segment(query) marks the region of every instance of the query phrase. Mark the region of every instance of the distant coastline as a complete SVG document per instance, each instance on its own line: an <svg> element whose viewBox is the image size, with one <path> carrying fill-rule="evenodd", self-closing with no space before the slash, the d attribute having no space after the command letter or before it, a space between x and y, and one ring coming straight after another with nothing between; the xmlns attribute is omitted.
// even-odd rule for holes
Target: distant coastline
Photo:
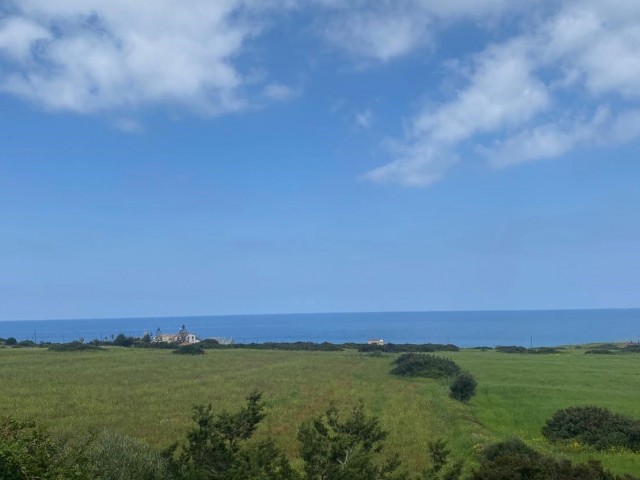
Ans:
<svg viewBox="0 0 640 480"><path fill-rule="evenodd" d="M304 341L340 343L350 342L361 343L370 338L383 338L390 343L452 343L462 347L509 345L534 347L609 341L638 341L640 337L640 308L634 309L504 311L414 312L386 312L204 316L20 321L0 321L0 338L12 336L20 340L63 342L82 338L86 340L103 339L120 333L141 337L145 331L175 331L183 324L200 337L230 337L241 343L290 342Z"/></svg>

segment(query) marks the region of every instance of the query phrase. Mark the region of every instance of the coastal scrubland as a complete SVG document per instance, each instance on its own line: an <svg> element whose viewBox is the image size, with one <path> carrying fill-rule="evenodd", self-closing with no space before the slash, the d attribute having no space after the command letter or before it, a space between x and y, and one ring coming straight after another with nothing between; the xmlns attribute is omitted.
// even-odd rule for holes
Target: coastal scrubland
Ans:
<svg viewBox="0 0 640 480"><path fill-rule="evenodd" d="M640 402L636 401L640 385L640 355L584 355L585 349L569 348L550 355L511 355L491 350L467 350L439 353L472 374L478 382L476 395L465 405L450 398L447 383L440 379L398 377L390 374L396 354L369 355L352 350L329 352L305 352L232 349L226 350L207 350L205 355L173 355L167 350L108 347L95 351L55 352L37 348L0 348L0 415L32 420L58 434L71 435L104 430L133 437L156 447L164 447L181 438L191 427L192 405L211 403L216 411L237 409L251 390L263 391L267 415L256 431L256 439L271 438L293 458L298 454L297 428L304 422L324 412L331 402L344 411L363 401L368 412L378 417L383 428L390 433L386 443L389 453L397 452L407 468L421 471L427 464L427 443L441 438L448 441L455 457L474 462L474 453L486 445L516 436L543 453L582 462L594 457L614 472L640 473L640 454L623 449L595 450L579 443L551 444L540 433L544 424L558 409L589 404L608 408L612 411L640 419Z"/></svg>

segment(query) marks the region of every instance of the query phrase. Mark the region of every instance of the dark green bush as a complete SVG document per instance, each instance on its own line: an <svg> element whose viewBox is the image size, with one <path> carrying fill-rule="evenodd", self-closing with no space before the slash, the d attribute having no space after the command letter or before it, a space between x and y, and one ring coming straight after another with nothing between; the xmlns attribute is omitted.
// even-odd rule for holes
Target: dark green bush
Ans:
<svg viewBox="0 0 640 480"><path fill-rule="evenodd" d="M119 333L111 343L115 346L129 347L137 343L138 339L135 339L137 338L131 336L127 336L122 333Z"/></svg>
<svg viewBox="0 0 640 480"><path fill-rule="evenodd" d="M556 412L546 423L542 430L543 435L550 441L554 442L571 441L576 441L599 450L607 449L613 447L621 447L630 449L634 451L640 451L640 421L623 415L612 413L609 409L593 406L571 407Z"/></svg>
<svg viewBox="0 0 640 480"><path fill-rule="evenodd" d="M433 378L439 378L454 377L461 373L460 367L452 360L429 354L406 353L399 356L394 362L396 366L392 369L391 373L395 375L403 376Z"/></svg>
<svg viewBox="0 0 640 480"><path fill-rule="evenodd" d="M533 354L557 354L562 352L562 349L558 348L550 347L537 347L539 348L534 348L528 349L526 353Z"/></svg>
<svg viewBox="0 0 640 480"><path fill-rule="evenodd" d="M382 429L377 418L366 415L361 404L351 411L350 415L341 417L335 407L331 406L323 415L304 424L298 429L298 438L301 444L300 456L304 460L305 480L377 480L392 479L400 463L396 457L385 458L382 453L387 432Z"/></svg>
<svg viewBox="0 0 640 480"><path fill-rule="evenodd" d="M81 351L96 351L104 349L93 344L87 344L77 341L72 342L59 344L53 344L49 346L48 350L58 352Z"/></svg>
<svg viewBox="0 0 640 480"><path fill-rule="evenodd" d="M183 345L173 351L174 354L199 355L205 354L205 350L198 344L189 344L187 345Z"/></svg>
<svg viewBox="0 0 640 480"><path fill-rule="evenodd" d="M527 353L527 349L525 347L519 346L495 346L495 351L503 353L515 353L522 354Z"/></svg>
<svg viewBox="0 0 640 480"><path fill-rule="evenodd" d="M17 344L17 340L13 337L10 337L5 340L5 345L10 346L15 345Z"/></svg>
<svg viewBox="0 0 640 480"><path fill-rule="evenodd" d="M463 372L457 376L450 387L450 396L454 399L464 403L468 402L475 394L477 383L473 376L467 372Z"/></svg>
<svg viewBox="0 0 640 480"><path fill-rule="evenodd" d="M631 475L618 476L604 470L599 462L591 461L586 464L574 464L565 460L558 460L543 455L530 448L518 439L514 439L492 445L485 449L481 458L480 466L474 470L468 480L639 480Z"/></svg>
<svg viewBox="0 0 640 480"><path fill-rule="evenodd" d="M605 355L610 355L614 354L614 352L610 350L602 349L593 349L583 352L586 354Z"/></svg>

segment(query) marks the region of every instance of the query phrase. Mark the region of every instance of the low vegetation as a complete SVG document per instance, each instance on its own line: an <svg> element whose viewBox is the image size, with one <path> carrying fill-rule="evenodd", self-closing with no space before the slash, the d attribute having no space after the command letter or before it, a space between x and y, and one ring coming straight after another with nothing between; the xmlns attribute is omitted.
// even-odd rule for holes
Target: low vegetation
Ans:
<svg viewBox="0 0 640 480"><path fill-rule="evenodd" d="M604 469L598 461L592 461L582 464L575 464L567 460L560 460L537 452L518 439L512 439L487 447L482 454L479 468L475 469L469 480L638 480L629 474L616 475Z"/></svg>
<svg viewBox="0 0 640 480"><path fill-rule="evenodd" d="M188 345L183 345L172 351L174 354L191 355L201 355L205 353L203 347L198 344L186 344Z"/></svg>
<svg viewBox="0 0 640 480"><path fill-rule="evenodd" d="M430 378L437 379L458 376L461 372L460 367L453 361L449 359L430 354L405 353L401 355L393 362L396 366L392 369L391 373L398 376Z"/></svg>
<svg viewBox="0 0 640 480"><path fill-rule="evenodd" d="M48 348L49 351L61 352L80 351L93 351L102 350L104 349L93 344L81 343L83 342L75 341L73 342L58 344L51 344Z"/></svg>
<svg viewBox="0 0 640 480"><path fill-rule="evenodd" d="M468 402L475 394L477 385L477 382L471 374L467 372L462 372L454 380L450 387L450 396L454 399L464 403Z"/></svg>
<svg viewBox="0 0 640 480"><path fill-rule="evenodd" d="M396 355L392 353L371 356L345 346L343 351L292 351L241 349L208 349L205 356L172 355L166 350L99 344L101 350L62 354L42 348L0 348L0 416L11 415L18 419L32 419L51 432L52 438L73 440L62 444L71 451L79 444L87 455L92 451L87 440L106 435L102 444L118 455L119 437L151 449L126 448L135 457L158 453L180 438L183 446L191 424L191 404L212 403L214 412L236 411L248 389L257 388L266 393L265 414L247 445L260 444L270 439L299 475L305 472L297 432L301 426L326 414L327 405L334 402L342 422L347 419L360 398L366 403L367 416L375 416L386 433L382 454L388 459L398 455L402 466L395 471L420 475L435 465L429 445L442 437L455 460L437 475L444 476L458 459L466 461L462 476L466 480L473 470L480 467L478 453L513 436L520 437L543 456L584 466L592 458L602 462L603 468L617 475L640 472L640 454L621 447L598 450L580 441L547 442L540 429L556 411L587 402L633 418L640 418L638 355L582 355L585 350L568 348L562 355L504 355L496 352L467 349L433 355L453 359L462 371L469 371L477 381L476 393L467 404L450 399L450 388L457 376L434 379L389 375ZM266 446L259 455L269 456Z"/></svg>
<svg viewBox="0 0 640 480"><path fill-rule="evenodd" d="M542 429L543 435L552 442L578 442L592 447L599 450L604 450L619 447L626 448L633 451L640 451L640 420L612 412L608 409L594 406L586 406L584 407L571 407L557 411L547 422Z"/></svg>

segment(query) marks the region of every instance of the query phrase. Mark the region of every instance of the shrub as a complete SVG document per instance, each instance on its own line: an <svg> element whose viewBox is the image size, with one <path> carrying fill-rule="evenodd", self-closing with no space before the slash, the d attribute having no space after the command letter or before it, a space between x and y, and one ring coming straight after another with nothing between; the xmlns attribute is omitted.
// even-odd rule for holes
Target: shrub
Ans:
<svg viewBox="0 0 640 480"><path fill-rule="evenodd" d="M199 355L201 355L205 353L204 349L198 344L189 344L187 345L183 345L173 351L174 354Z"/></svg>
<svg viewBox="0 0 640 480"><path fill-rule="evenodd" d="M13 337L6 338L5 345L10 346L15 345L17 344L17 340Z"/></svg>
<svg viewBox="0 0 640 480"><path fill-rule="evenodd" d="M586 354L605 355L610 355L614 354L614 352L610 350L602 349L593 349L583 352Z"/></svg>
<svg viewBox="0 0 640 480"><path fill-rule="evenodd" d="M129 347L135 344L136 342L136 337L126 336L122 333L119 333L111 343L115 346Z"/></svg>
<svg viewBox="0 0 640 480"><path fill-rule="evenodd" d="M77 341L72 342L59 344L53 344L49 346L48 350L58 352L81 351L93 351L102 350L104 349L93 344L87 344Z"/></svg>
<svg viewBox="0 0 640 480"><path fill-rule="evenodd" d="M399 356L394 362L396 366L392 369L391 373L396 375L403 376L433 378L438 378L453 377L461 373L460 367L452 360L429 354L406 353Z"/></svg>
<svg viewBox="0 0 640 480"><path fill-rule="evenodd" d="M522 354L527 353L527 349L525 347L519 346L495 346L495 351L503 353L517 353Z"/></svg>
<svg viewBox="0 0 640 480"><path fill-rule="evenodd" d="M393 475L399 464L397 457L384 458L382 452L387 434L380 426L379 420L364 413L362 403L342 419L335 406L331 406L323 415L304 424L298 429L298 438L301 444L300 454L303 460L307 480L367 480L374 479L379 480L395 478Z"/></svg>
<svg viewBox="0 0 640 480"><path fill-rule="evenodd" d="M450 396L454 399L464 403L468 402L475 394L477 383L473 376L467 372L463 372L456 377L450 388Z"/></svg>
<svg viewBox="0 0 640 480"><path fill-rule="evenodd" d="M532 354L557 354L562 352L563 351L559 348L547 347L540 347L536 348L532 348L527 350L527 353Z"/></svg>
<svg viewBox="0 0 640 480"><path fill-rule="evenodd" d="M482 455L479 467L473 471L468 480L512 480L516 479L523 480L639 480L631 475L618 476L604 470L599 462L591 461L586 464L573 464L566 460L558 460L541 454L530 448L517 438L492 445L486 448Z"/></svg>
<svg viewBox="0 0 640 480"><path fill-rule="evenodd" d="M600 450L618 446L636 451L640 451L640 421L618 414L613 413L607 409L594 406L572 407L558 411L546 423L541 432L551 442L576 441Z"/></svg>
<svg viewBox="0 0 640 480"><path fill-rule="evenodd" d="M68 448L68 445L54 441L47 433L37 429L32 422L23 422L8 418L0 419L0 478L4 480L11 480L93 478L86 460L78 450L73 448Z"/></svg>
<svg viewBox="0 0 640 480"><path fill-rule="evenodd" d="M206 406L202 405L194 407L193 419L196 425L187 435L187 444L182 447L182 454L177 458L173 455L178 445L171 447L165 453L169 461L171 469L176 477L187 480L296 480L297 476L280 450L269 440L250 445L246 442L251 438L260 421L264 418L264 408L260 393L254 392L247 399L247 404L239 412L231 414L226 412L214 415L211 405Z"/></svg>

